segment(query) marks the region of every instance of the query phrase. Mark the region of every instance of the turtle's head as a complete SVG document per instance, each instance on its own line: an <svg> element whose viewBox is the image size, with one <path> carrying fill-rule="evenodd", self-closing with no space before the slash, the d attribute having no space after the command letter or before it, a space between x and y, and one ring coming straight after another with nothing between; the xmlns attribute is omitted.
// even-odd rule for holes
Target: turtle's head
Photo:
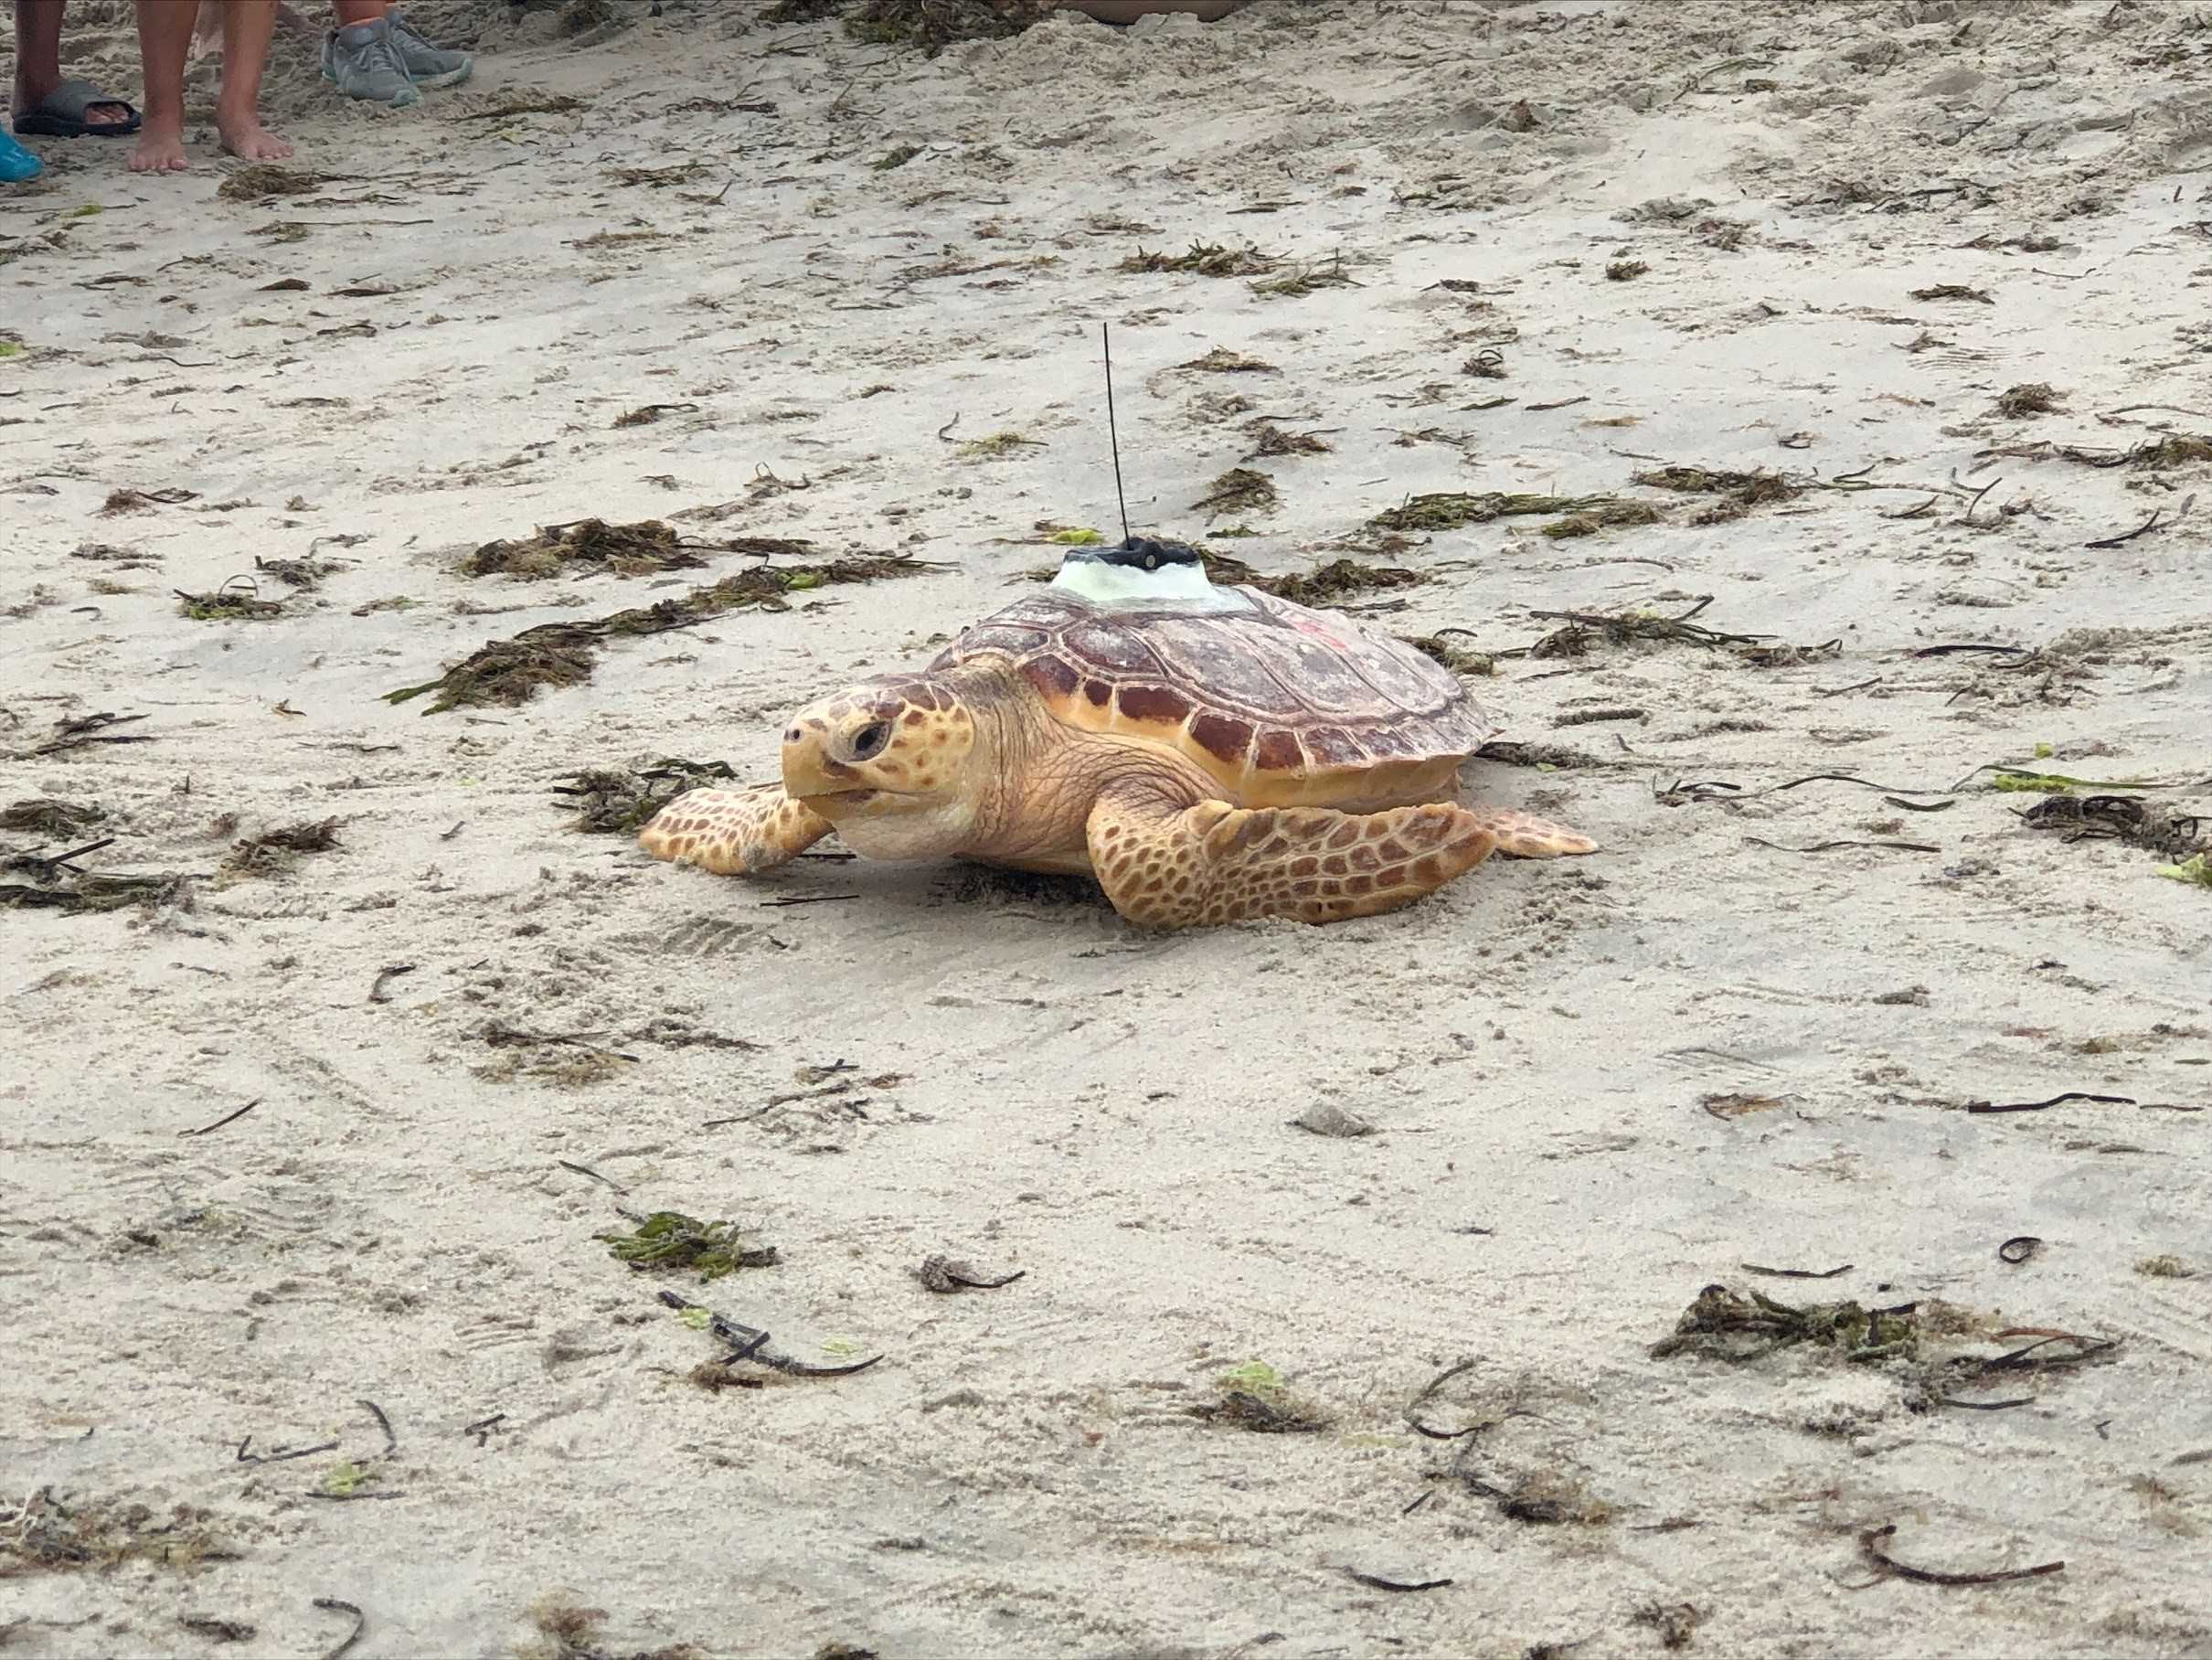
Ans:
<svg viewBox="0 0 2212 1660"><path fill-rule="evenodd" d="M782 764L785 792L830 822L854 851L875 859L931 859L957 852L969 841L976 818L978 795L971 775L979 735L975 717L948 679L933 676L883 676L824 697L794 714L783 732Z"/></svg>

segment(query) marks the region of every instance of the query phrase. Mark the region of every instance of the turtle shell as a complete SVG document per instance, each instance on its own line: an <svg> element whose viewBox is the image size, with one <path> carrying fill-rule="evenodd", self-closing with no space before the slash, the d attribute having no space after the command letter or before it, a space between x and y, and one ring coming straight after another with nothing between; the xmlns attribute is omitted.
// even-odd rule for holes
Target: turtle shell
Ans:
<svg viewBox="0 0 2212 1660"><path fill-rule="evenodd" d="M931 665L934 672L996 659L1021 674L1057 720L1073 729L1166 746L1200 766L1220 784L1225 799L1248 806L1336 805L1446 797L1458 763L1498 731L1455 675L1397 639L1248 587L1217 589L1217 602L1098 605L1058 590L1026 597L962 633Z"/></svg>

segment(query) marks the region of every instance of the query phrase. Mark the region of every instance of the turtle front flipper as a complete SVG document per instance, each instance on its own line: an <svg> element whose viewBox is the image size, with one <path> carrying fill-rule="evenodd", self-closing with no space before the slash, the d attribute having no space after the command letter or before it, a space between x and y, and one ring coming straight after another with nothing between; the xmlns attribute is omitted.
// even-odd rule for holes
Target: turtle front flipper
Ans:
<svg viewBox="0 0 2212 1660"><path fill-rule="evenodd" d="M787 862L832 832L833 825L776 785L747 791L706 788L691 791L670 801L640 832L639 846L653 857L724 875L750 874Z"/></svg>
<svg viewBox="0 0 2212 1660"><path fill-rule="evenodd" d="M1127 920L1141 927L1172 929L1280 916L1316 923L1388 912L1424 897L1477 865L1498 846L1483 815L1452 804L1425 804L1362 814L1316 808L1241 809L1217 799L1186 806L1154 792L1129 790L1102 795L1087 819L1087 844L1094 872L1110 900Z"/></svg>

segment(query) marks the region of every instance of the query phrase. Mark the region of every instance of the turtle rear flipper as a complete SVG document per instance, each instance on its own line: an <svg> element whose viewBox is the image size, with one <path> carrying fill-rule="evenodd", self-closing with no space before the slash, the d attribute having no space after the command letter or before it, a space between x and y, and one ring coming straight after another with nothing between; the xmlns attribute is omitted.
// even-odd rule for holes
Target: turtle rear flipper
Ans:
<svg viewBox="0 0 2212 1660"><path fill-rule="evenodd" d="M1514 809L1475 806L1465 810L1495 837L1499 855L1525 858L1546 858L1590 854L1599 850L1596 841L1569 828Z"/></svg>
<svg viewBox="0 0 2212 1660"><path fill-rule="evenodd" d="M1442 803L1357 814L1323 808L1237 808L1217 799L1184 807L1154 791L1127 789L1101 795L1086 823L1089 855L1101 887L1122 917L1138 926L1168 929L1279 916L1318 923L1390 911L1432 892L1480 863L1499 845L1484 814Z"/></svg>

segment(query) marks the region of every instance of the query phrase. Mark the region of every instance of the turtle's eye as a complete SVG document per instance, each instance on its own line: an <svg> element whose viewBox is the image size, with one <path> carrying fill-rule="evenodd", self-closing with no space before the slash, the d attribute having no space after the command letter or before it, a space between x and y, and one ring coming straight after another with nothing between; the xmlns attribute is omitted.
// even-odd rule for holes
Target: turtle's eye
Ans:
<svg viewBox="0 0 2212 1660"><path fill-rule="evenodd" d="M878 720L864 729L855 736L851 746L855 761L867 761L879 753L887 745L892 731L891 723Z"/></svg>

